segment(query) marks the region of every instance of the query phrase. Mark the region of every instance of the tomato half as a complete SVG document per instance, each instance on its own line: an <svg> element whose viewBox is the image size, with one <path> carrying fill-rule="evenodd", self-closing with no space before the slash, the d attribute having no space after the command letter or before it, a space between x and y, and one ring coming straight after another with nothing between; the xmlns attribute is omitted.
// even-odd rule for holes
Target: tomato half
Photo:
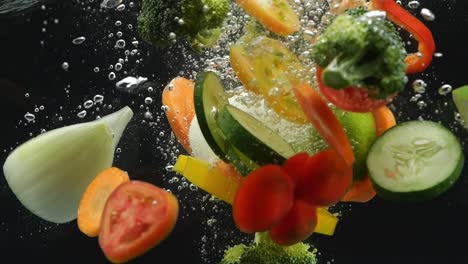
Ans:
<svg viewBox="0 0 468 264"><path fill-rule="evenodd" d="M363 113L370 112L391 102L395 95L385 99L374 99L370 98L367 90L362 88L355 88L351 87L342 89L334 89L325 85L322 79L322 74L323 70L319 67L316 68L317 77L317 81L321 92L325 97L328 100L337 107L346 111Z"/></svg>
<svg viewBox="0 0 468 264"><path fill-rule="evenodd" d="M302 165L304 172L297 174L295 196L297 199L301 199L311 204L314 204L318 206L329 206L338 202L343 197L353 181L352 167L345 163L339 155L332 149L321 151L309 157L304 165Z"/></svg>
<svg viewBox="0 0 468 264"><path fill-rule="evenodd" d="M273 241L278 244L285 246L289 246L303 241L309 237L314 231L317 224L317 209L315 206L301 200L295 200L293 208L289 211L287 215L283 218L279 224L273 227L269 231L270 235Z"/></svg>
<svg viewBox="0 0 468 264"><path fill-rule="evenodd" d="M101 230L99 236L99 244L105 255L112 263L122 263L141 255L156 245L165 238L171 232L175 225L178 215L179 208L177 199L173 195L158 187L148 183L139 181L131 181L122 184L113 191L107 201L102 215Z"/></svg>
<svg viewBox="0 0 468 264"><path fill-rule="evenodd" d="M288 212L292 208L294 200L294 183L281 167L276 165L266 165L249 174L241 183L233 203L233 213L234 221L237 226L242 232L249 233L265 231L277 224Z"/></svg>

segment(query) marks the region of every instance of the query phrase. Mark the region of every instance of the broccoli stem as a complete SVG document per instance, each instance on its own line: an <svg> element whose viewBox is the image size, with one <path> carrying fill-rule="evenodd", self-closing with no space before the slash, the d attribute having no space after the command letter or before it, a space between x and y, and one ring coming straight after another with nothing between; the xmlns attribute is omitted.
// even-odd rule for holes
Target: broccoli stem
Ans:
<svg viewBox="0 0 468 264"><path fill-rule="evenodd" d="M332 88L341 89L352 86L358 86L362 83L364 79L375 75L380 69L380 65L382 62L382 56L373 56L365 49L346 57L339 56L334 58L330 64L324 69L322 77L324 84Z"/></svg>
<svg viewBox="0 0 468 264"><path fill-rule="evenodd" d="M256 232L255 234L254 243L258 245L258 244L265 243L272 243L271 237L270 236L268 232L269 231L264 231L266 232Z"/></svg>

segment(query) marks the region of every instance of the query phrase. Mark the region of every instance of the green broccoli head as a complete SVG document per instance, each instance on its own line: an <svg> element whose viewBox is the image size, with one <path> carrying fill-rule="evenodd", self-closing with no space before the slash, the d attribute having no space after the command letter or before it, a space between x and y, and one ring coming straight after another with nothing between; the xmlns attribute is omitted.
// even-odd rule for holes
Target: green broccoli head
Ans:
<svg viewBox="0 0 468 264"><path fill-rule="evenodd" d="M285 247L278 245L271 241L267 233L256 233L256 243L249 245L240 244L232 247L227 250L220 264L277 264L281 263L296 264L316 264L317 262L315 254L315 251L310 251L310 246L304 243L299 243L291 246Z"/></svg>
<svg viewBox="0 0 468 264"><path fill-rule="evenodd" d="M367 12L365 8L350 9L343 14L336 17L332 23L328 26L312 48L312 58L323 70L322 80L327 86L337 89L348 87L362 87L368 90L371 97L378 99L383 99L402 90L407 82L405 61L406 53L403 42L394 26L377 11Z"/></svg>
<svg viewBox="0 0 468 264"><path fill-rule="evenodd" d="M220 28L230 8L230 0L143 0L141 12L138 18L138 31L143 40L157 47L166 47L175 43L178 38L186 38L196 50L213 45L220 36Z"/></svg>

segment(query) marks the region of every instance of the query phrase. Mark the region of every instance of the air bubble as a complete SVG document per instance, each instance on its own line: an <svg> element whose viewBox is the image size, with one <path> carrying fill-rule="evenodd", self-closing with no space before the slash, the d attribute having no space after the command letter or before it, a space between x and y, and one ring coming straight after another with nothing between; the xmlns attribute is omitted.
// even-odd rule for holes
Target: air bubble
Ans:
<svg viewBox="0 0 468 264"><path fill-rule="evenodd" d="M86 39L84 36L79 36L81 37L78 37L72 40L72 43L76 45L79 45L83 43Z"/></svg>
<svg viewBox="0 0 468 264"><path fill-rule="evenodd" d="M85 109L87 109L91 108L94 104L93 100L88 100L84 102L83 105Z"/></svg>
<svg viewBox="0 0 468 264"><path fill-rule="evenodd" d="M423 80L419 79L413 81L412 86L413 90L417 93L424 93L427 86L427 85Z"/></svg>
<svg viewBox="0 0 468 264"><path fill-rule="evenodd" d="M84 110L80 111L77 115L77 117L82 118L84 118L86 116L87 112L86 110Z"/></svg>
<svg viewBox="0 0 468 264"><path fill-rule="evenodd" d="M432 11L426 8L422 8L420 13L425 20L429 21L433 21L435 20L435 16L432 12Z"/></svg>
<svg viewBox="0 0 468 264"><path fill-rule="evenodd" d="M439 88L438 92L440 95L444 95L444 96L448 94L452 91L452 86L448 84L444 84L446 85L443 85Z"/></svg>
<svg viewBox="0 0 468 264"><path fill-rule="evenodd" d="M31 113L27 112L24 116L25 119L29 122L31 122L35 120L35 115Z"/></svg>
<svg viewBox="0 0 468 264"><path fill-rule="evenodd" d="M408 7L411 9L417 9L420 5L421 4L417 1L412 1L408 2Z"/></svg>
<svg viewBox="0 0 468 264"><path fill-rule="evenodd" d="M67 62L63 62L62 65L62 69L66 71L69 69L69 64Z"/></svg>
<svg viewBox="0 0 468 264"><path fill-rule="evenodd" d="M114 72L110 72L108 76L109 80L113 80L117 77L116 76Z"/></svg>

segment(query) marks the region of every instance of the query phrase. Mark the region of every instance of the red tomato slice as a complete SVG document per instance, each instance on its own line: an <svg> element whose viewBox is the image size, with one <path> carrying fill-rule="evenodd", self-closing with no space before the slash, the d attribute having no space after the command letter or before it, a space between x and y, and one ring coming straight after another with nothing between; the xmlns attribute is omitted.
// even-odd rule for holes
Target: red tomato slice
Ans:
<svg viewBox="0 0 468 264"><path fill-rule="evenodd" d="M241 183L236 195L233 205L233 214L234 220L237 226L242 232L249 233L265 231L278 223L287 213L293 205L294 185L292 180L283 170L280 166L274 165L266 165L256 170L247 176Z"/></svg>
<svg viewBox="0 0 468 264"><path fill-rule="evenodd" d="M122 184L113 191L107 201L102 215L101 230L99 236L99 244L105 255L112 263L122 263L141 255L156 245L161 241L171 232L175 225L178 215L178 201L173 195L158 187L151 184L139 181L130 181Z"/></svg>
<svg viewBox="0 0 468 264"><path fill-rule="evenodd" d="M271 228L269 232L271 237L273 241L280 245L287 246L295 244L303 241L309 237L314 231L317 224L317 208L310 204L301 200L295 200L293 208L290 211L282 220L279 224Z"/></svg>
<svg viewBox="0 0 468 264"><path fill-rule="evenodd" d="M322 97L311 87L305 83L300 83L293 87L294 92L298 101L309 120L320 134L331 147L337 151L349 165L353 164L355 160L354 154L348 138L340 122Z"/></svg>
<svg viewBox="0 0 468 264"><path fill-rule="evenodd" d="M345 194L353 181L353 174L352 166L347 165L337 153L331 149L322 151L308 158L307 162L301 168L305 171L297 174L295 198L301 199L317 206L329 206L338 202Z"/></svg>
<svg viewBox="0 0 468 264"><path fill-rule="evenodd" d="M321 77L323 70L317 66L316 70L317 76L317 80L321 93L333 104L337 107L346 111L353 112L357 112L364 113L372 111L391 102L394 97L394 95L386 99L374 99L370 98L366 89L359 88L355 88L351 87L337 90L327 86L323 82Z"/></svg>

